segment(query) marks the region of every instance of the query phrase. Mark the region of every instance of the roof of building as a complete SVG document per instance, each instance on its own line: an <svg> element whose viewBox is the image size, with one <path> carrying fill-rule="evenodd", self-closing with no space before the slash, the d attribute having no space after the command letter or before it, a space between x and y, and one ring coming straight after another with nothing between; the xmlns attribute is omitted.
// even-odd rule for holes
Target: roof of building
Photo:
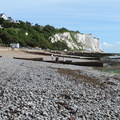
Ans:
<svg viewBox="0 0 120 120"><path fill-rule="evenodd" d="M5 14L6 13L2 13L1 12L0 17Z"/></svg>
<svg viewBox="0 0 120 120"><path fill-rule="evenodd" d="M1 13L0 16L0 18L2 18L6 20L8 19L8 18L5 13Z"/></svg>

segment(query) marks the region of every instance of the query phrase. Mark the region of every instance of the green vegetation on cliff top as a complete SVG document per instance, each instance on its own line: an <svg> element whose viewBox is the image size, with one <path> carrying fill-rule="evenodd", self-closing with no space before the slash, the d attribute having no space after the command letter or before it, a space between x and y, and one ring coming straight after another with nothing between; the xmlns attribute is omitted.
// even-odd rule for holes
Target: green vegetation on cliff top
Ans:
<svg viewBox="0 0 120 120"><path fill-rule="evenodd" d="M33 25L30 24L32 23L20 21L20 23L16 23L8 21L9 20L5 20L2 18L0 18L0 27L1 25L0 32L0 45L4 46L8 46L12 43L19 43L21 47L39 47L43 49L47 49L60 50L66 49L70 50L70 49L65 42L58 41L54 43L52 43L49 39L49 37L57 33L61 33L68 32L70 31L65 28L63 28L57 29L52 26L48 25L44 26L41 26L37 24Z"/></svg>

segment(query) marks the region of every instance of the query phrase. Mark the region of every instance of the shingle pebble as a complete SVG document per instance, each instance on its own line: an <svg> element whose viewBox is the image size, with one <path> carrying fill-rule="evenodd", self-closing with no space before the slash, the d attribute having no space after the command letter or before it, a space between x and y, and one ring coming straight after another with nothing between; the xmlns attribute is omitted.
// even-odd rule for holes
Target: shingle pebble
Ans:
<svg viewBox="0 0 120 120"><path fill-rule="evenodd" d="M0 120L119 120L120 116L120 81L114 78L119 78L120 76L113 75L111 78L109 74L102 73L98 71L94 70L90 67L85 67L69 65L65 65L54 63L49 63L32 61L20 60L9 58L1 58L0 61ZM58 69L60 69L64 72L65 70L74 72L74 76L68 74L64 74L60 73ZM89 76L91 81L93 79L97 80L96 86L89 81L88 83ZM80 76L76 77L79 71L81 71ZM106 84L111 81L114 84ZM98 81L101 84L97 84ZM99 85L105 85L102 87Z"/></svg>

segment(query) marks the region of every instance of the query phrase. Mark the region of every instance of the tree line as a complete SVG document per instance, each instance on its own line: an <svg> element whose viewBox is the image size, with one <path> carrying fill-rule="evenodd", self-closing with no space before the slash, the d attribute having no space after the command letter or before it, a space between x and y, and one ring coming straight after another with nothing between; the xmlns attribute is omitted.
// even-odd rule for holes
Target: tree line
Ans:
<svg viewBox="0 0 120 120"><path fill-rule="evenodd" d="M58 41L53 43L51 41L49 38L51 36L57 33L62 33L70 31L65 28L63 28L57 29L52 26L49 25L43 26L37 24L33 25L30 22L26 21L27 22L20 21L20 23L16 23L8 21L9 20L5 20L2 18L0 18L0 27L1 25L0 32L0 45L4 46L8 46L12 43L19 43L21 47L36 47L36 46L43 49L49 49L58 50L62 50L66 49L70 50L70 49L65 42Z"/></svg>

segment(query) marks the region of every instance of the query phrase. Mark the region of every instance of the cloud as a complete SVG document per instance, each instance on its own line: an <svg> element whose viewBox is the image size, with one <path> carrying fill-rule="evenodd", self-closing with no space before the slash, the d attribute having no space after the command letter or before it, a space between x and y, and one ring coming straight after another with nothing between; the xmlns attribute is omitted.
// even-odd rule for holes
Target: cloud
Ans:
<svg viewBox="0 0 120 120"><path fill-rule="evenodd" d="M115 45L111 44L107 43L108 42L103 42L102 46L109 47L113 47Z"/></svg>
<svg viewBox="0 0 120 120"><path fill-rule="evenodd" d="M119 41L116 43L120 45L120 41Z"/></svg>

